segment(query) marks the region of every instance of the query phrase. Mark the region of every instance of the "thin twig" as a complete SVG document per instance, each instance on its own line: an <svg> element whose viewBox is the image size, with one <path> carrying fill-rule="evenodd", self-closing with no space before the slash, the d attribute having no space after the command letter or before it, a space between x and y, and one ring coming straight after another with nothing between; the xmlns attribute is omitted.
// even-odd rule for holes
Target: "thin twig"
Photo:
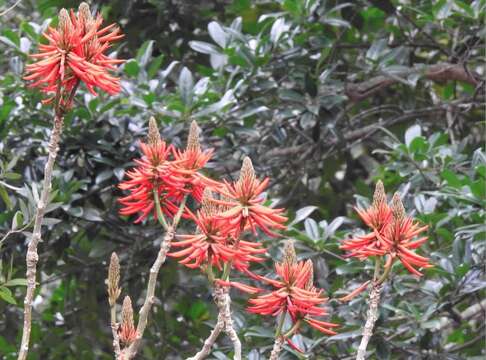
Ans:
<svg viewBox="0 0 486 360"><path fill-rule="evenodd" d="M18 6L18 5L21 1L22 0L17 0L14 4L2 12L0 12L0 16L4 16L5 15L16 7Z"/></svg>
<svg viewBox="0 0 486 360"><path fill-rule="evenodd" d="M0 240L0 249L3 245L3 244L7 238L11 235L16 233L20 233L24 231L29 227L31 226L34 219L31 219L26 225L19 229L15 229L15 230L12 229L7 232Z"/></svg>

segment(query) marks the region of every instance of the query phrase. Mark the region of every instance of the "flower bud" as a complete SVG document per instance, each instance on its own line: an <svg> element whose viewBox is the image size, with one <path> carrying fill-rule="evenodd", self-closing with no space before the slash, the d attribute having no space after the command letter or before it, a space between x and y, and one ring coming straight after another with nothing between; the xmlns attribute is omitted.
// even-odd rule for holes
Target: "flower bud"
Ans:
<svg viewBox="0 0 486 360"><path fill-rule="evenodd" d="M133 309L131 300L129 296L126 296L124 299L122 309L122 318L119 332L119 336L122 343L123 343L127 346L131 344L135 340L136 336L136 330L134 326L133 313Z"/></svg>
<svg viewBox="0 0 486 360"><path fill-rule="evenodd" d="M314 278L313 263L311 259L309 259L308 258L307 263L310 263L309 270L309 277L306 284L305 288L308 290L312 289L314 286Z"/></svg>
<svg viewBox="0 0 486 360"><path fill-rule="evenodd" d="M391 208L392 208L393 219L398 222L400 222L404 219L406 214L405 211L403 204L400 197L399 193L396 193L393 195Z"/></svg>
<svg viewBox="0 0 486 360"><path fill-rule="evenodd" d="M78 10L79 17L86 23L88 23L92 20L92 16L89 5L85 2L83 2L79 5Z"/></svg>
<svg viewBox="0 0 486 360"><path fill-rule="evenodd" d="M285 264L292 265L297 263L297 259L296 252L294 246L294 241L290 239L285 242L284 246L283 255L283 263Z"/></svg>
<svg viewBox="0 0 486 360"><path fill-rule="evenodd" d="M119 258L114 251L111 256L108 273L108 294L109 302L110 306L114 306L119 296L120 296L121 290L119 287L120 273Z"/></svg>
<svg viewBox="0 0 486 360"><path fill-rule="evenodd" d="M64 8L63 8L59 11L58 18L59 20L58 25L58 29L61 34L63 34L66 32L68 32L72 25L70 17L68 11Z"/></svg>
<svg viewBox="0 0 486 360"><path fill-rule="evenodd" d="M374 194L373 198L373 202L372 206L376 209L380 208L382 205L386 204L387 200L387 198L383 183L380 179L376 185Z"/></svg>
<svg viewBox="0 0 486 360"><path fill-rule="evenodd" d="M156 120L154 117L150 117L149 122L148 136L147 138L148 144L153 146L158 144L161 143L161 139L159 131Z"/></svg>
<svg viewBox="0 0 486 360"><path fill-rule="evenodd" d="M200 149L200 145L199 138L200 130L196 121L194 119L191 124L188 136L187 147L185 148L189 151L196 151Z"/></svg>
<svg viewBox="0 0 486 360"><path fill-rule="evenodd" d="M252 183L255 179L255 172L252 163L251 159L249 157L245 157L241 168L238 182L241 186L244 183Z"/></svg>

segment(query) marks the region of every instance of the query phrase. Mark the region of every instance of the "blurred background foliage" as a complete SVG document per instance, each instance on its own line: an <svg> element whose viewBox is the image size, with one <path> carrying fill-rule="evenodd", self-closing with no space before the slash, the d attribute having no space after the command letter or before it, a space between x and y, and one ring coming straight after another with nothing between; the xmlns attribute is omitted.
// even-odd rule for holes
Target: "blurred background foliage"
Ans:
<svg viewBox="0 0 486 360"><path fill-rule="evenodd" d="M485 96L485 1L438 0L434 1L200 0L108 0L90 2L110 22L119 22L126 36L116 51L128 61L119 69L124 91L117 97L78 95L76 107L67 117L40 254L40 285L36 299L30 359L112 359L108 309L104 282L110 253L117 250L122 262L122 289L140 306L147 274L162 234L155 224L136 225L117 215L117 184L138 153L137 142L146 135L148 117L156 116L165 139L179 146L184 143L189 121L196 118L204 132L203 144L217 152L207 172L216 177L234 178L244 155L250 155L260 175L272 176L270 196L287 209L291 222L287 235L296 239L300 258L313 258L316 281L331 298L343 295L371 276L372 264L344 258L338 243L361 227L352 206L368 203L376 179L382 179L388 192L401 191L407 209L429 226L430 239L422 250L435 264L419 281L397 266L384 291L383 304L370 348L374 359L485 359L485 234L486 156L484 146ZM50 0L23 0L5 14L14 1L0 0L0 213L1 245L0 290L0 358L14 360L21 329L25 250L47 154L45 148L50 129L51 109L40 105L40 94L27 88L21 76L29 55L61 7L77 7L78 1ZM205 277L168 260L160 275L156 302L140 359L180 359L197 352L215 320L215 311ZM342 324L339 335L329 338L308 329L293 340L307 351L302 356L287 348L283 359L353 359L366 309L365 294L344 305L330 300L331 320ZM234 291L234 314L247 359L266 359L272 343L274 321L245 314L245 296ZM222 337L211 356L216 359L231 359L231 345ZM280 258L281 241L263 238L273 258ZM272 270L270 261L262 266L262 274Z"/></svg>

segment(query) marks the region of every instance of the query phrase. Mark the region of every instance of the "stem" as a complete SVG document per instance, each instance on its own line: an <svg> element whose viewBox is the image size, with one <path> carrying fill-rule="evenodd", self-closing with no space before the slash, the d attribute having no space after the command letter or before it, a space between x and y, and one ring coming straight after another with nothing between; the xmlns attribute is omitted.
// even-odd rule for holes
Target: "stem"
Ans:
<svg viewBox="0 0 486 360"><path fill-rule="evenodd" d="M32 237L29 243L26 256L26 271L27 287L24 302L24 316L22 338L19 350L18 360L25 360L28 354L31 330L32 314L32 305L36 287L36 277L38 257L37 248L38 244L42 239L42 224L49 199L50 192L52 185L52 174L54 165L59 149L59 144L62 132L64 111L67 109L63 109L61 105L61 85L58 81L58 89L56 93L54 122L49 141L48 148L48 159L45 166L42 193L38 202L36 212ZM71 90L69 98L73 98L78 86L79 82Z"/></svg>
<svg viewBox="0 0 486 360"><path fill-rule="evenodd" d="M202 348L197 354L192 357L191 357L186 360L201 360L206 358L210 353L212 346L213 346L224 327L224 320L222 316L218 314L218 319L217 323L211 332L208 338L206 339Z"/></svg>
<svg viewBox="0 0 486 360"><path fill-rule="evenodd" d="M393 266L394 258L390 261L390 262L388 266L385 265L385 267L384 271L382 275L376 282L377 285L380 285L384 283L387 279Z"/></svg>
<svg viewBox="0 0 486 360"><path fill-rule="evenodd" d="M153 189L154 200L156 209L157 217L157 218L159 222L166 231L168 230L168 225L164 215L161 208L160 200L159 195L157 189Z"/></svg>
<svg viewBox="0 0 486 360"><path fill-rule="evenodd" d="M111 323L112 332L113 338L113 344L115 355L115 359L118 360L120 357L120 342L118 334L118 324L116 320L116 303L110 307Z"/></svg>
<svg viewBox="0 0 486 360"><path fill-rule="evenodd" d="M378 317L378 307L380 300L380 296L382 285L377 283L376 280L373 283L371 291L369 297L369 308L367 314L367 319L363 331L363 335L358 350L356 360L365 360L367 346L371 337L373 333L373 328L376 321Z"/></svg>
<svg viewBox="0 0 486 360"><path fill-rule="evenodd" d="M201 360L206 358L209 354L220 333L224 330L225 323L224 314L224 295L222 287L215 287L213 291L213 297L218 309L218 317L217 322L215 326L211 332L209 337L205 341L201 350L197 354L191 357L186 360Z"/></svg>
<svg viewBox="0 0 486 360"><path fill-rule="evenodd" d="M158 192L154 190L154 197L158 219L163 227L167 226L165 235L161 243L159 252L157 257L151 268L147 287L147 291L145 299L139 314L139 319L137 325L137 336L133 343L122 351L120 358L123 360L129 360L134 358L137 353L139 347L145 330L147 325L149 312L154 302L155 295L155 290L158 274L163 263L165 262L167 253L171 247L171 243L175 236L175 231L184 209L187 198L187 194L183 199L175 216L171 225L167 225L160 206L160 202Z"/></svg>
<svg viewBox="0 0 486 360"><path fill-rule="evenodd" d="M148 316L151 308L154 302L154 297L158 274L162 265L165 261L167 252L169 251L171 243L175 235L175 230L171 225L167 230L159 250L158 255L150 270L150 273L147 287L147 291L145 299L139 314L139 318L137 326L137 336L133 343L122 351L121 359L125 360L129 360L135 357L141 342L148 320Z"/></svg>
<svg viewBox="0 0 486 360"><path fill-rule="evenodd" d="M227 263L225 263L223 273L222 279L228 281L232 266L233 262L233 259L229 259L231 260ZM234 246L235 248L239 245L240 237L241 239L241 234L244 230L246 223L246 218L244 218L240 224L240 229L238 237L235 242Z"/></svg>
<svg viewBox="0 0 486 360"><path fill-rule="evenodd" d="M282 313L277 326L275 336L276 338L280 336L282 331L283 326L285 321L286 314L284 313Z"/></svg>
<svg viewBox="0 0 486 360"><path fill-rule="evenodd" d="M282 350L284 341L284 337L283 336L279 336L275 338L275 340L271 354L269 360L278 360L279 355Z"/></svg>
<svg viewBox="0 0 486 360"><path fill-rule="evenodd" d="M283 335L285 339L286 338L293 336L295 332L299 329L301 322L301 320L297 320L290 330L286 333Z"/></svg>
<svg viewBox="0 0 486 360"><path fill-rule="evenodd" d="M224 287L223 292L223 310L222 314L225 326L224 329L226 333L230 339L233 343L234 351L234 360L242 360L241 349L241 343L235 330L233 322L231 315L231 299L229 295L229 289Z"/></svg>
<svg viewBox="0 0 486 360"><path fill-rule="evenodd" d="M175 216L174 217L172 225L173 228L176 228L178 224L179 223L185 207L187 201L188 195L186 194L183 199Z"/></svg>
<svg viewBox="0 0 486 360"><path fill-rule="evenodd" d="M215 278L212 265L211 262L211 256L209 256L208 263L206 271L207 272L208 280L211 285L214 283L215 279Z"/></svg>
<svg viewBox="0 0 486 360"><path fill-rule="evenodd" d="M380 262L380 257L377 256L375 260L375 266L374 270L373 281L376 281L378 279L380 270L381 260Z"/></svg>

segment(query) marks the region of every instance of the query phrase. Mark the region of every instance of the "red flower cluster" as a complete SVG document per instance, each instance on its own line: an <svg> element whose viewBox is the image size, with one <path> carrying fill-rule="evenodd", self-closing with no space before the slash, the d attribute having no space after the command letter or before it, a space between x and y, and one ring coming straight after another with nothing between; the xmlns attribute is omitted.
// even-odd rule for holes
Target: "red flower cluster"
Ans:
<svg viewBox="0 0 486 360"><path fill-rule="evenodd" d="M272 228L285 229L283 224L287 219L280 214L284 209L272 209L260 204L265 200L260 196L269 180L260 181L256 179L255 173L250 159L245 157L240 173L239 180L233 183L225 182L221 184L201 176L188 180L186 188L191 189L197 194L199 186L204 186L206 190L201 209L194 214L189 214L197 226L197 233L188 235L176 235L180 242L173 242L172 246L185 248L167 255L182 258L181 263L191 268L195 268L207 265L215 266L221 270L222 264L229 263L238 270L254 278L257 276L249 271L250 263L264 261L258 255L263 254L267 251L260 242L252 242L241 239L241 232L247 229L251 229L256 232L257 227L268 233L275 234L268 229ZM194 147L188 148L185 153L177 153L176 158L180 162L176 167L176 172L186 177L191 175L187 169L197 168L205 159L204 153ZM210 190L217 192L219 197L213 197ZM182 172L177 169L188 163ZM200 154L199 159L193 154Z"/></svg>
<svg viewBox="0 0 486 360"><path fill-rule="evenodd" d="M202 151L199 141L199 129L195 121L191 125L186 148L182 151L168 145L161 139L153 117L149 124L148 142L140 144L144 157L135 160L137 167L127 172L128 179L119 184L119 188L131 192L118 200L123 206L119 213L123 215L139 214L136 223L144 221L152 212L156 218L156 195L160 202L163 213L169 216L173 216L185 196L191 196L197 203L201 203L201 208L193 214L187 207L184 215L193 220L196 225L196 234L177 235L178 241L172 243L172 247L182 248L167 255L180 259L180 263L191 268L205 267L209 264L221 270L223 264L229 263L238 270L253 277L257 276L249 271L250 263L264 261L259 255L267 251L260 242L251 242L240 239L240 234L243 230L260 228L265 232L277 236L270 229L285 229L283 223L288 219L281 215L284 209L271 209L261 204L265 200L261 195L269 180L257 181L250 158L244 159L239 179L234 183L226 182L222 184L208 178L200 173L213 154L212 150ZM213 196L212 192L218 193L217 197Z"/></svg>
<svg viewBox="0 0 486 360"><path fill-rule="evenodd" d="M59 23L57 28L49 27L44 35L49 44L39 46L39 53L30 56L38 61L26 66L26 80L34 80L30 87L39 87L44 93L56 93L62 89L69 93L80 81L84 83L90 92L96 95L95 86L112 95L120 92L119 79L111 75L109 71L114 70L114 65L124 62L122 60L112 59L105 55L112 42L122 38L119 28L114 24L100 29L103 19L99 13L96 17L92 16L88 5L83 2L79 6L77 15L72 9L69 14L64 8L59 12ZM55 98L51 97L43 102L48 103Z"/></svg>
<svg viewBox="0 0 486 360"><path fill-rule="evenodd" d="M201 207L194 216L191 212L191 218L195 222L197 229L195 234L181 235L176 235L177 239L182 241L172 242L172 247L180 247L185 249L170 253L169 252L168 256L183 258L180 263L190 268L196 268L200 267L204 264L208 264L222 270L222 264L231 262L236 269L243 272L249 272L249 267L251 262L260 262L265 259L257 256L266 252L266 250L260 242L248 242L240 239L237 244L229 237L222 232L221 220L217 217L224 209L222 206L215 204L210 190L206 189L202 201Z"/></svg>
<svg viewBox="0 0 486 360"><path fill-rule="evenodd" d="M246 309L251 313L276 316L280 314L283 316L288 313L295 325L294 330L297 331L302 321L307 323L319 331L328 335L334 335L337 333L329 328L339 327L339 325L315 319L314 316L323 316L327 314L326 310L318 305L326 304L328 298L322 296L324 291L313 286L313 265L311 260L303 261L297 261L295 250L291 241L288 241L285 247L283 261L280 263L275 263L275 269L278 279L271 279L262 276L258 276L259 280L272 286L274 290L249 300L250 306ZM221 281L221 285L230 285L248 293L257 293L263 290L251 287L235 282L226 282ZM286 341L295 348L290 340L287 336Z"/></svg>
<svg viewBox="0 0 486 360"><path fill-rule="evenodd" d="M376 186L372 205L367 209L356 209L363 222L372 230L368 234L347 240L341 245L341 249L349 251L349 256L354 256L360 259L364 259L370 256L387 256L386 268L390 267L397 257L411 273L420 276L423 275L412 266L416 266L425 268L432 267L429 263L429 259L416 254L411 250L417 248L427 240L427 237L422 237L414 241L415 237L427 230L428 226L421 226L410 217L406 215L402 203L398 194L394 195L391 207L387 202L386 194L382 182L379 181Z"/></svg>
<svg viewBox="0 0 486 360"><path fill-rule="evenodd" d="M135 223L143 221L152 211L156 219L155 194L159 197L162 210L166 215L172 216L177 210L185 194L193 196L196 201L201 201L201 192L207 184L213 183L198 172L211 157L212 151L201 152L198 137L198 128L196 122L192 124L187 147L184 152L177 151L172 145L168 146L161 138L154 118L150 118L149 126L148 143L139 143L144 157L134 160L137 166L126 173L128 179L119 184L119 189L131 192L127 196L120 198L119 202L124 206L120 211L120 215L127 215L140 214Z"/></svg>
<svg viewBox="0 0 486 360"><path fill-rule="evenodd" d="M235 238L239 238L239 233L249 227L256 235L256 229L258 228L268 235L276 237L278 235L270 229L272 228L282 230L287 228L283 225L288 219L280 214L284 213L284 209L275 209L267 207L261 204L265 201L262 193L268 185L269 177L261 181L256 178L250 158L246 157L243 162L238 181L231 183L225 180L223 186L217 190L225 200L214 200L219 204L228 207L228 210L218 216L224 221L222 231L227 234L232 234Z"/></svg>
<svg viewBox="0 0 486 360"><path fill-rule="evenodd" d="M372 205L367 209L354 208L363 221L372 231L368 234L344 241L340 248L349 251L349 256L354 256L363 259L370 256L379 255L385 255L387 246L387 243L383 241L383 237L379 234L383 234L385 229L392 219L392 212L390 207L387 202L386 195L383 184L380 180L376 186Z"/></svg>

